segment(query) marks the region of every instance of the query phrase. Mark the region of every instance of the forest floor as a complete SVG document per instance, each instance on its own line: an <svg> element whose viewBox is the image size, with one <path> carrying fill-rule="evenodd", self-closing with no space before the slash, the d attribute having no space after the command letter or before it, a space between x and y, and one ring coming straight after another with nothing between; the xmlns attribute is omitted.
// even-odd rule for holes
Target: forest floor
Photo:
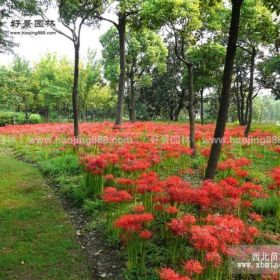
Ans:
<svg viewBox="0 0 280 280"><path fill-rule="evenodd" d="M67 203L60 200L54 191L50 188L38 169L30 164L22 162L14 157L11 152L2 150L0 152L0 257L0 280L36 280L40 279L67 280L111 279L118 269L117 264L117 259L110 255L111 249L97 232L84 230L87 226L85 217L78 211L67 207Z"/></svg>

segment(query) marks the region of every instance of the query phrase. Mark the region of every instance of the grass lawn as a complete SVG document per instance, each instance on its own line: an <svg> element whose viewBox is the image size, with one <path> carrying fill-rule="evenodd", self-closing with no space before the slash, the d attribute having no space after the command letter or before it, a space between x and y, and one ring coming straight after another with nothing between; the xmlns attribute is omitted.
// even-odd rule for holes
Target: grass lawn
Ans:
<svg viewBox="0 0 280 280"><path fill-rule="evenodd" d="M47 187L45 182L39 171L31 165L17 160L11 156L7 155L0 151L0 280L16 280L14 279L27 280L50 279L57 280L81 280L90 278L86 264L86 260L81 248L75 237L75 231L69 220L69 218L62 208L53 192Z"/></svg>

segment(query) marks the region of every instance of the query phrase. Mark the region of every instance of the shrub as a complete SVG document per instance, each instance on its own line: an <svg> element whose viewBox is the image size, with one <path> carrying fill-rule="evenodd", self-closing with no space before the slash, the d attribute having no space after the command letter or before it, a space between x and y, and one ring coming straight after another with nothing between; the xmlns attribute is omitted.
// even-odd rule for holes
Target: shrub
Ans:
<svg viewBox="0 0 280 280"><path fill-rule="evenodd" d="M7 112L2 111L2 113L0 110L0 126L10 125L17 124L26 124L27 122L25 116L25 114L21 112L17 112L17 113L7 111ZM29 123L32 124L37 124L41 122L41 116L38 114L31 114L29 118Z"/></svg>

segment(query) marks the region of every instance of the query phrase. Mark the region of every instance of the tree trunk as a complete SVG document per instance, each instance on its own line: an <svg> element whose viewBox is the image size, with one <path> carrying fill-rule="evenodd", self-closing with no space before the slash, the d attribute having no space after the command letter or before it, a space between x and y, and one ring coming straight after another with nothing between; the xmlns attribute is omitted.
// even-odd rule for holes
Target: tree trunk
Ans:
<svg viewBox="0 0 280 280"><path fill-rule="evenodd" d="M240 20L240 16L241 6L244 0L232 0L232 8L231 23L230 27L228 43L223 78L223 85L219 110L216 125L214 136L214 140L212 145L209 159L205 175L205 179L214 179L222 147L222 138L223 140L228 115L230 99L232 78L234 61L236 52L238 36Z"/></svg>
<svg viewBox="0 0 280 280"><path fill-rule="evenodd" d="M25 99L25 119L27 124L29 124L28 108L27 102Z"/></svg>
<svg viewBox="0 0 280 280"><path fill-rule="evenodd" d="M239 88L239 84L237 79L236 84L235 90L236 96L236 101L237 113L239 124L240 125L242 125L242 121L241 108L240 103Z"/></svg>
<svg viewBox="0 0 280 280"><path fill-rule="evenodd" d="M125 89L126 66L126 53L125 55L126 49L125 45L126 35L126 19L125 15L121 13L119 16L118 32L119 34L119 48L120 70L119 78L118 91L118 96L116 113L115 128L121 125L123 120L123 108Z"/></svg>
<svg viewBox="0 0 280 280"><path fill-rule="evenodd" d="M135 122L136 120L136 103L135 90L134 81L133 79L135 78L131 78L131 85L130 83L131 89L130 87L131 95L131 101L130 99L131 105L130 103L131 107L131 122Z"/></svg>
<svg viewBox="0 0 280 280"><path fill-rule="evenodd" d="M204 123L204 99L203 92L204 94L204 89L202 88L200 92L200 111L201 125L205 124Z"/></svg>
<svg viewBox="0 0 280 280"><path fill-rule="evenodd" d="M193 151L191 155L196 156L195 134L195 121L194 102L193 83L193 66L192 64L188 64L188 70L189 78L188 82L189 96L189 121L190 129L189 133L190 143L190 147Z"/></svg>
<svg viewBox="0 0 280 280"><path fill-rule="evenodd" d="M74 136L77 137L79 136L79 119L78 100L78 93L79 73L79 58L80 42L76 43L74 43L75 53L74 73L73 89L72 96L73 115L74 123Z"/></svg>
<svg viewBox="0 0 280 280"><path fill-rule="evenodd" d="M13 107L13 125L17 124L16 123L16 109L14 105Z"/></svg>
<svg viewBox="0 0 280 280"><path fill-rule="evenodd" d="M246 128L244 133L246 138L247 136L248 138L250 131L252 122L253 112L253 103L254 85L254 79L255 67L255 63L257 52L255 48L253 47L251 55L250 74L250 82L248 100L248 120Z"/></svg>
<svg viewBox="0 0 280 280"><path fill-rule="evenodd" d="M169 112L169 119L170 121L174 121L174 110L173 106L171 106Z"/></svg>
<svg viewBox="0 0 280 280"><path fill-rule="evenodd" d="M179 103L174 113L174 121L176 121L177 122L179 118L180 113L184 105L184 103L186 92L184 89L182 89L179 101Z"/></svg>

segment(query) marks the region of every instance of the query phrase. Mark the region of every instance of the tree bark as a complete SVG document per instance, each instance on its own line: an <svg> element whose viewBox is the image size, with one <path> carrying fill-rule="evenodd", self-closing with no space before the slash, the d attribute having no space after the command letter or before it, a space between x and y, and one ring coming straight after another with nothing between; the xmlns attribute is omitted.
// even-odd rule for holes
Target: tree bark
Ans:
<svg viewBox="0 0 280 280"><path fill-rule="evenodd" d="M222 141L224 136L228 114L230 100L233 69L234 61L236 53L237 43L239 30L241 6L244 0L232 0L232 10L231 21L225 64L223 78L223 85L219 110L216 125L213 142L207 167L205 177L205 179L214 179L222 147Z"/></svg>
<svg viewBox="0 0 280 280"><path fill-rule="evenodd" d="M239 124L240 125L242 125L241 107L240 104L239 87L239 84L237 79L235 89L236 97L236 101L237 113Z"/></svg>
<svg viewBox="0 0 280 280"><path fill-rule="evenodd" d="M257 54L256 48L253 47L251 55L250 74L250 82L248 98L248 116L247 125L244 133L245 137L248 137L250 132L252 122L253 112L253 102L254 86L254 82L255 66L255 62Z"/></svg>
<svg viewBox="0 0 280 280"><path fill-rule="evenodd" d="M247 121L247 107L246 105L246 110L244 113L245 101L245 94L243 88L243 84L242 79L240 83L240 87L241 103L240 109L241 113L241 124L242 126L246 125Z"/></svg>
<svg viewBox="0 0 280 280"><path fill-rule="evenodd" d="M78 99L78 93L79 73L79 60L80 42L76 42L78 43L74 43L75 53L74 72L73 90L72 95L73 116L74 122L74 136L77 137L79 136L79 118Z"/></svg>
<svg viewBox="0 0 280 280"><path fill-rule="evenodd" d="M193 151L191 155L196 156L195 134L195 121L194 102L193 83L193 66L190 62L188 65L188 71L189 77L188 81L189 97L189 121L190 128L189 133L190 143L190 147Z"/></svg>
<svg viewBox="0 0 280 280"><path fill-rule="evenodd" d="M201 125L204 125L204 98L203 93L204 95L204 89L202 88L200 92L200 113L201 117L200 115L201 121Z"/></svg>
<svg viewBox="0 0 280 280"><path fill-rule="evenodd" d="M180 113L184 105L184 103L186 92L183 88L181 91L180 100L179 98L179 103L174 113L174 121L177 122L179 118Z"/></svg>
<svg viewBox="0 0 280 280"><path fill-rule="evenodd" d="M120 70L119 78L118 91L118 96L116 114L115 127L113 128L116 128L122 124L123 118L123 108L125 89L126 67L126 53L125 55L126 49L125 45L126 37L126 17L124 14L120 13L119 18L118 30L119 36L119 48Z"/></svg>
<svg viewBox="0 0 280 280"><path fill-rule="evenodd" d="M131 105L130 103L131 107L131 122L135 122L136 120L136 103L135 90L134 81L132 77L131 79L131 86L130 84L131 88L130 87L131 95Z"/></svg>

